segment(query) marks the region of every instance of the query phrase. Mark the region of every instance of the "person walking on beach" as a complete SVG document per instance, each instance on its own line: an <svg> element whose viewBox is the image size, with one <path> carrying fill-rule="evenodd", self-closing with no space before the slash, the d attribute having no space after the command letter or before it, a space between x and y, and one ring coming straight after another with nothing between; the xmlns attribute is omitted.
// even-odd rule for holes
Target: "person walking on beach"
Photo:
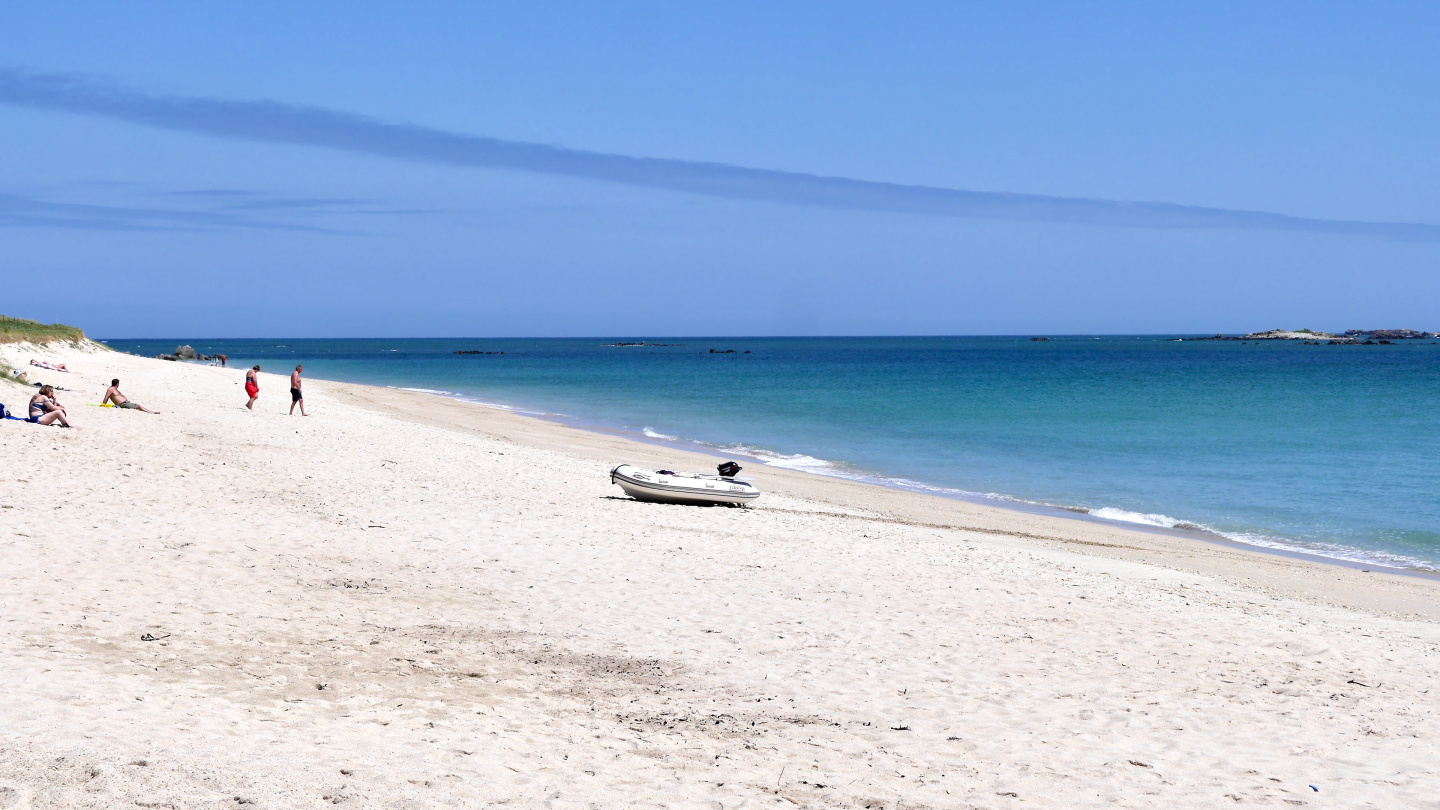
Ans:
<svg viewBox="0 0 1440 810"><path fill-rule="evenodd" d="M112 380L111 386L106 392L101 404L102 408L108 402L118 408L125 409L133 409L152 414L159 414L159 412L153 411L130 400L118 390L120 382L117 378Z"/></svg>
<svg viewBox="0 0 1440 810"><path fill-rule="evenodd" d="M246 407L253 410L253 406L259 394L258 375L261 367L257 364L250 370L246 372L245 385L245 390L249 398Z"/></svg>
<svg viewBox="0 0 1440 810"><path fill-rule="evenodd" d="M290 381L291 385L290 391L292 398L292 402L289 413L292 415L297 404L299 405L303 416L309 416L305 411L303 400L301 373L303 369L303 365L297 365L291 375Z"/></svg>

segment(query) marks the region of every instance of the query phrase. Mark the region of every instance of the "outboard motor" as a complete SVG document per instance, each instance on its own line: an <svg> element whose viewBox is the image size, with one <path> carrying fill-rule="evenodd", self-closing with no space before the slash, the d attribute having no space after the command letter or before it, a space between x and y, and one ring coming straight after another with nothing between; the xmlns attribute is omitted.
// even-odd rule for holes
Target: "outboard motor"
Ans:
<svg viewBox="0 0 1440 810"><path fill-rule="evenodd" d="M718 471L720 476L728 478L732 478L740 473L742 467L733 461L727 461L718 465Z"/></svg>

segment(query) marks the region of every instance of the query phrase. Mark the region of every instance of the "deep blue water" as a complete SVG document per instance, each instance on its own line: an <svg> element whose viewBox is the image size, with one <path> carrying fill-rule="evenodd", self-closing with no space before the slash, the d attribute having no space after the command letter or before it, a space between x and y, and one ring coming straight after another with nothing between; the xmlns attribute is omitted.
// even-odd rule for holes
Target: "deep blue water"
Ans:
<svg viewBox="0 0 1440 810"><path fill-rule="evenodd" d="M113 348L151 356L187 342L203 353L226 353L238 375L255 362L279 374L302 362L309 377L423 389L684 443L699 442L779 465L831 474L1086 510L1097 516L1163 526L1198 527L1251 543L1299 549L1363 561L1440 569L1440 344L1405 340L1389 346L1308 346L1292 342L1205 342L1126 336L1057 338L1045 343L1019 338L651 338L667 347L608 347L608 339L111 340ZM506 353L502 355L454 355L466 349Z"/></svg>

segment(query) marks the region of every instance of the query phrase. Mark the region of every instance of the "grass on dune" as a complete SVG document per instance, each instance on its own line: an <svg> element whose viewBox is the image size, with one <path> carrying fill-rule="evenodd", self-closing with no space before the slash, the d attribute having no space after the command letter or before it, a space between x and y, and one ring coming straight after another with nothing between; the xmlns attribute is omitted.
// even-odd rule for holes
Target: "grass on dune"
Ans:
<svg viewBox="0 0 1440 810"><path fill-rule="evenodd" d="M44 324L32 320L7 317L0 314L0 344L65 342L78 344L87 342L83 330L63 324ZM10 383L29 388L28 384L19 382L14 375L15 370L3 361L0 361L0 378Z"/></svg>
<svg viewBox="0 0 1440 810"><path fill-rule="evenodd" d="M86 340L83 329L61 324L44 324L31 320L7 317L0 314L0 343L16 343L21 342L42 343L58 341L79 343Z"/></svg>

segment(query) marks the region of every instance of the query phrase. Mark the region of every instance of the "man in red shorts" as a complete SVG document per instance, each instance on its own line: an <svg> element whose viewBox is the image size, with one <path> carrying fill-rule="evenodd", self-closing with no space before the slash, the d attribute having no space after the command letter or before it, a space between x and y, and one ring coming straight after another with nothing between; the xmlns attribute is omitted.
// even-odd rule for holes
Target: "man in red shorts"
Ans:
<svg viewBox="0 0 1440 810"><path fill-rule="evenodd" d="M261 366L255 365L251 370L246 372L245 385L245 390L249 398L246 407L253 410L253 406L259 395L258 376Z"/></svg>

